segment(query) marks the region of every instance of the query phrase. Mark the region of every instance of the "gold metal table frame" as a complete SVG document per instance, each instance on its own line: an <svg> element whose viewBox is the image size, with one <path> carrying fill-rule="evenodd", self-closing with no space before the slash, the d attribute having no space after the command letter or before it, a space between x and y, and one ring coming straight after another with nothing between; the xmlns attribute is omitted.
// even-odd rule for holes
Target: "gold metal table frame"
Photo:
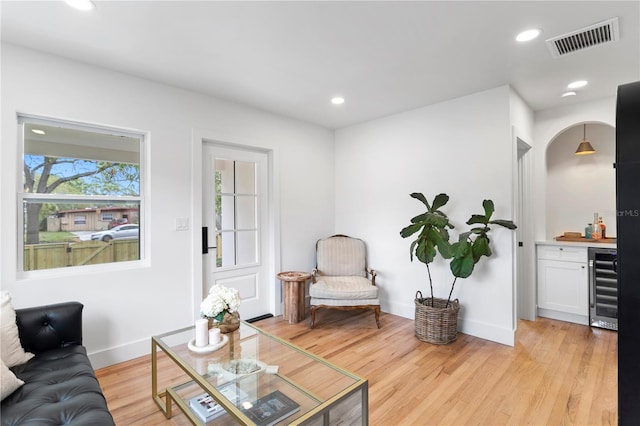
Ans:
<svg viewBox="0 0 640 426"><path fill-rule="evenodd" d="M227 415L215 419L210 423L255 425L234 403L224 397L218 388L230 382L234 382L249 395L251 402L275 390L279 390L299 404L300 410L277 424L294 424L327 425L339 423L368 425L368 381L296 346L243 321L239 330L227 334L229 342L217 351L206 354L198 354L190 351L185 343L195 335L193 326L152 337L151 342L152 384L152 398L168 420L172 415L173 402L195 426L204 424L189 407L188 399L197 394L207 393L225 409ZM266 365L277 366L276 372L261 371L248 375L230 375L217 368L234 359L251 359ZM163 371L158 366L159 358L168 358L162 360L177 378L169 379L169 383L160 384L159 376Z"/></svg>

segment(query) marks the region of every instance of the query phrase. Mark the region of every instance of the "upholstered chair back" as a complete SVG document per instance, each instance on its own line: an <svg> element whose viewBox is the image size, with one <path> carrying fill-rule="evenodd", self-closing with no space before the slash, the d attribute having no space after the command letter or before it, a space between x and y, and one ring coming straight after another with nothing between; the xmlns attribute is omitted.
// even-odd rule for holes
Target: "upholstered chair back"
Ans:
<svg viewBox="0 0 640 426"><path fill-rule="evenodd" d="M334 236L317 241L317 267L319 275L332 276L359 276L366 277L366 254L365 245L363 241L359 239L342 236Z"/></svg>

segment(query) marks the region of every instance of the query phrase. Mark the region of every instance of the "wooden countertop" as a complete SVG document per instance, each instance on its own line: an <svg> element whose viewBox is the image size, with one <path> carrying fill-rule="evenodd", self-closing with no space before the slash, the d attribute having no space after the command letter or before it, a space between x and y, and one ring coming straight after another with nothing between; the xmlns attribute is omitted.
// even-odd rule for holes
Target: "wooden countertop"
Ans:
<svg viewBox="0 0 640 426"><path fill-rule="evenodd" d="M589 247L613 248L617 248L616 242L616 238L607 238L604 240L595 240L582 238L580 239L575 238L565 239L565 237L556 237L556 240L536 241L535 245L559 245L566 246Z"/></svg>

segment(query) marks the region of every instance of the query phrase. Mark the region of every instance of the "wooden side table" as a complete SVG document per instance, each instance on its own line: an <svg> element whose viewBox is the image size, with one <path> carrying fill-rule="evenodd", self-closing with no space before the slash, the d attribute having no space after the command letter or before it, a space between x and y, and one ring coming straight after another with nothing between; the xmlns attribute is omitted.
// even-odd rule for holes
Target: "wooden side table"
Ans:
<svg viewBox="0 0 640 426"><path fill-rule="evenodd" d="M294 324L304 319L305 315L304 296L305 298L305 282L312 277L310 273L294 271L278 272L277 277L284 283L284 309L283 318L289 321L290 324Z"/></svg>

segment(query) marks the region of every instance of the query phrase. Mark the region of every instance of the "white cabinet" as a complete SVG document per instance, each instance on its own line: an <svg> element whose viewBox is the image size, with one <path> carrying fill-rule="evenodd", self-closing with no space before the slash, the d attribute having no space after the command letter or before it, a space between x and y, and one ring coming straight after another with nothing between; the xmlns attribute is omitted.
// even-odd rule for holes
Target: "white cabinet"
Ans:
<svg viewBox="0 0 640 426"><path fill-rule="evenodd" d="M537 251L538 315L551 318L583 324L588 324L589 307L588 272L588 251L587 247L548 245L539 245Z"/></svg>

